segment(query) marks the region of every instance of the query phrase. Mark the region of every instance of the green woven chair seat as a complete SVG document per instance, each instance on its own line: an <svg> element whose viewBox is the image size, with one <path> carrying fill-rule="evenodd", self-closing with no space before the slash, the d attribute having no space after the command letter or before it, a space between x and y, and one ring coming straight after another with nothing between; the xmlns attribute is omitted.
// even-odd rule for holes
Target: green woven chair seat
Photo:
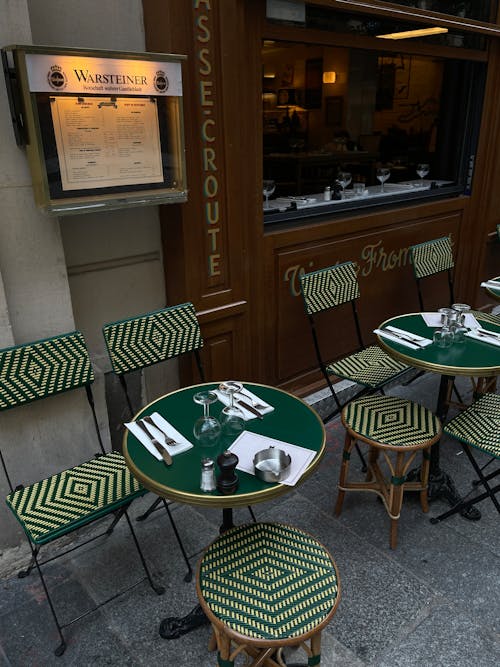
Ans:
<svg viewBox="0 0 500 667"><path fill-rule="evenodd" d="M444 433L493 457L500 459L500 394L485 394L466 410L462 412L444 426Z"/></svg>
<svg viewBox="0 0 500 667"><path fill-rule="evenodd" d="M234 528L221 535L206 551L200 563L198 581L199 593L215 617L232 630L250 639L278 641L301 636L315 629L331 615L336 607L339 595L339 586L335 565L328 551L313 537L293 527L271 523L255 523Z"/></svg>
<svg viewBox="0 0 500 667"><path fill-rule="evenodd" d="M342 418L344 425L364 439L373 441L383 447L424 447L430 445L432 441L437 440L441 433L441 426L437 417L428 409L409 400L390 396L370 395L354 400L343 409Z"/></svg>
<svg viewBox="0 0 500 667"><path fill-rule="evenodd" d="M23 527L29 539L35 544L44 544L79 527L87 524L129 503L147 492L130 473L121 454L117 452L112 452L105 455L99 456L89 461L9 494L6 499L8 505Z"/></svg>
<svg viewBox="0 0 500 667"><path fill-rule="evenodd" d="M326 367L328 372L339 377L351 380L367 387L375 389L383 385L408 369L408 366L392 358L377 346L370 346L362 350L330 364Z"/></svg>

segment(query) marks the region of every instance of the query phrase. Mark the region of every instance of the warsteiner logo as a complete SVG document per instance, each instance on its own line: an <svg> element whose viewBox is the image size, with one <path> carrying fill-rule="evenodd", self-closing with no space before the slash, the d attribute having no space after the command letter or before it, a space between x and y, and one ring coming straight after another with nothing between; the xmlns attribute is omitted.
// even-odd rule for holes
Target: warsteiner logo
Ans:
<svg viewBox="0 0 500 667"><path fill-rule="evenodd" d="M59 65L53 65L50 69L47 75L47 79L50 86L55 90L61 91L66 87L67 83L67 78L62 69Z"/></svg>
<svg viewBox="0 0 500 667"><path fill-rule="evenodd" d="M165 73L161 70L156 72L154 79L154 86L156 90L160 93L165 93L168 89L169 85L169 81Z"/></svg>

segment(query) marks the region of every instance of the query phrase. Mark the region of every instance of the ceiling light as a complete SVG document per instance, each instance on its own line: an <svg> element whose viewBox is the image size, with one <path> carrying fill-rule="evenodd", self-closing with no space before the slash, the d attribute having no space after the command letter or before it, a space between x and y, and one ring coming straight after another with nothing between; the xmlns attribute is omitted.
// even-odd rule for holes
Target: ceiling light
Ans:
<svg viewBox="0 0 500 667"><path fill-rule="evenodd" d="M336 72L334 71L327 71L323 73L323 83L328 84L332 84L336 82Z"/></svg>
<svg viewBox="0 0 500 667"><path fill-rule="evenodd" d="M392 33L377 35L378 38L387 39L391 39L395 40L402 39L420 37L427 36L437 34L447 33L449 29L440 27L432 27L430 28L426 28L418 29L407 31Z"/></svg>

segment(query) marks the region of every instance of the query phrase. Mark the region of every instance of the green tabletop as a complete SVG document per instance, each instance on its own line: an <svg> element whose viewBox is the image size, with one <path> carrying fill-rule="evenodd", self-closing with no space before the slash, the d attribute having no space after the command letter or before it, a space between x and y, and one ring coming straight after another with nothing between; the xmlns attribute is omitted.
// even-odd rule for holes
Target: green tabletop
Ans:
<svg viewBox="0 0 500 667"><path fill-rule="evenodd" d="M454 344L448 348L441 348L434 344L414 350L398 343L377 335L379 345L393 357L415 367L450 376L461 375L467 376L492 377L500 374L500 347L474 339L466 337L465 342L460 344ZM391 318L382 323L379 328L391 325L425 337L431 339L436 328L427 326L420 313L413 313ZM500 325L494 324L490 315L482 318L480 313L474 310L474 315L484 329L488 329L500 333Z"/></svg>
<svg viewBox="0 0 500 667"><path fill-rule="evenodd" d="M202 388L209 389L217 388L218 383L206 383L178 390L160 397L141 410L135 419L157 411L195 446L189 450L174 456L172 465L168 466L151 455L141 443L126 428L123 440L123 453L128 466L136 478L149 490L160 496L185 503L223 508L249 505L267 500L290 491L295 488L282 484L264 482L252 475L237 470L240 482L236 494L223 496L217 491L207 493L200 490L201 459L206 456L214 459L232 443L222 441L213 448L201 447L194 438L192 431L194 423L201 413L202 407L194 403L192 396ZM282 390L264 385L245 383L247 388L275 408L272 412L265 414L263 420L253 419L246 422L247 430L314 450L317 454L304 473L300 481L306 479L318 465L324 453L326 436L324 426L317 413L302 400ZM211 407L211 414L218 417L223 405L217 401Z"/></svg>
<svg viewBox="0 0 500 667"><path fill-rule="evenodd" d="M494 297L496 300L500 301L500 287L499 285L499 288L485 287L487 293ZM494 278L491 280L498 281L500 285L500 277L500 276L498 276Z"/></svg>

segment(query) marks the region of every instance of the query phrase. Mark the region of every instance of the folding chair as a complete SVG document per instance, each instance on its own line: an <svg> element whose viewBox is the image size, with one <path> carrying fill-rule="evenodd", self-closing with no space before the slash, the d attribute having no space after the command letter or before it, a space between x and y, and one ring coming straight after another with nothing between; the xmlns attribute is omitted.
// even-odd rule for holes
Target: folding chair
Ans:
<svg viewBox="0 0 500 667"><path fill-rule="evenodd" d="M193 304L187 302L142 315L106 324L103 328L103 333L113 370L118 377L123 388L131 416L139 410L140 405L134 410L127 386L126 377L129 373L187 354L193 354L201 381L206 381L200 354L203 343L200 327ZM138 520L145 520L162 502L165 507L174 532L184 557L188 570L184 580L189 581L192 577L192 568L169 507L169 502L158 497ZM248 508L255 522L255 518L250 507Z"/></svg>
<svg viewBox="0 0 500 667"><path fill-rule="evenodd" d="M24 404L74 390L85 389L92 416L100 451L93 459L26 486L17 486L14 490L7 468L6 459L9 455L0 453L1 462L11 491L6 499L7 504L23 528L32 553L32 558L26 570L19 573L19 577L25 577L36 567L61 640L54 654L60 656L65 652L66 642L61 630L125 592L118 593L77 618L63 624L59 621L42 569L45 564L104 535L110 535L121 518L125 517L149 583L158 595L166 591L153 582L127 512L131 503L147 492L130 473L121 454L115 451L106 452L100 435L91 388L94 376L84 338L80 332L76 331L51 338L0 350L0 411L21 408ZM41 547L109 515L113 515L112 521L105 531L42 561L38 558Z"/></svg>
<svg viewBox="0 0 500 667"><path fill-rule="evenodd" d="M500 466L485 476L484 471L496 460L500 459L500 394L487 393L445 425L444 433L461 443L463 450L479 478L473 483L473 487L481 485L486 491L472 498L466 496L454 507L438 516L431 519L431 523L437 523L456 513L468 508L489 497L500 514L500 503L496 496L500 490L500 483L493 487L488 483L500 474ZM481 465L472 450L476 450L488 458L487 462Z"/></svg>
<svg viewBox="0 0 500 667"><path fill-rule="evenodd" d="M356 304L360 294L354 263L350 261L306 274L300 278L300 286L312 334L318 364L335 401L336 407L333 412L322 420L326 423L344 408L335 391L332 380L333 376L349 380L363 386L354 398L365 394L380 391L382 394L384 385L395 380L407 370L408 366L393 359L376 345L365 347L363 342ZM318 317L341 305L351 303L358 345L358 350L343 358L329 363L323 358L316 326ZM365 468L365 462L356 443L356 448Z"/></svg>
<svg viewBox="0 0 500 667"><path fill-rule="evenodd" d="M446 273L449 292L450 306L455 302L454 287L454 260L450 237L442 237L409 247L410 260L412 264L418 292L419 303L421 311L425 311L421 287L422 280L441 273ZM471 378L475 395L478 396L487 391L494 391L496 384L495 378ZM466 407L455 385L452 386L459 402L455 404L462 409ZM411 382L426 372L422 371L412 378ZM451 395L447 402L451 405ZM485 314L479 313L483 319Z"/></svg>
<svg viewBox="0 0 500 667"><path fill-rule="evenodd" d="M125 375L191 352L194 356L201 381L206 381L199 351L203 345L199 323L192 303L188 302L138 316L103 325L103 333L113 371L118 377L124 392L131 417L137 412L140 406L133 409ZM190 581L193 573L191 565L167 501L158 497L143 515L137 517L139 521L145 520L161 503L165 506L171 524L188 569L184 579Z"/></svg>

